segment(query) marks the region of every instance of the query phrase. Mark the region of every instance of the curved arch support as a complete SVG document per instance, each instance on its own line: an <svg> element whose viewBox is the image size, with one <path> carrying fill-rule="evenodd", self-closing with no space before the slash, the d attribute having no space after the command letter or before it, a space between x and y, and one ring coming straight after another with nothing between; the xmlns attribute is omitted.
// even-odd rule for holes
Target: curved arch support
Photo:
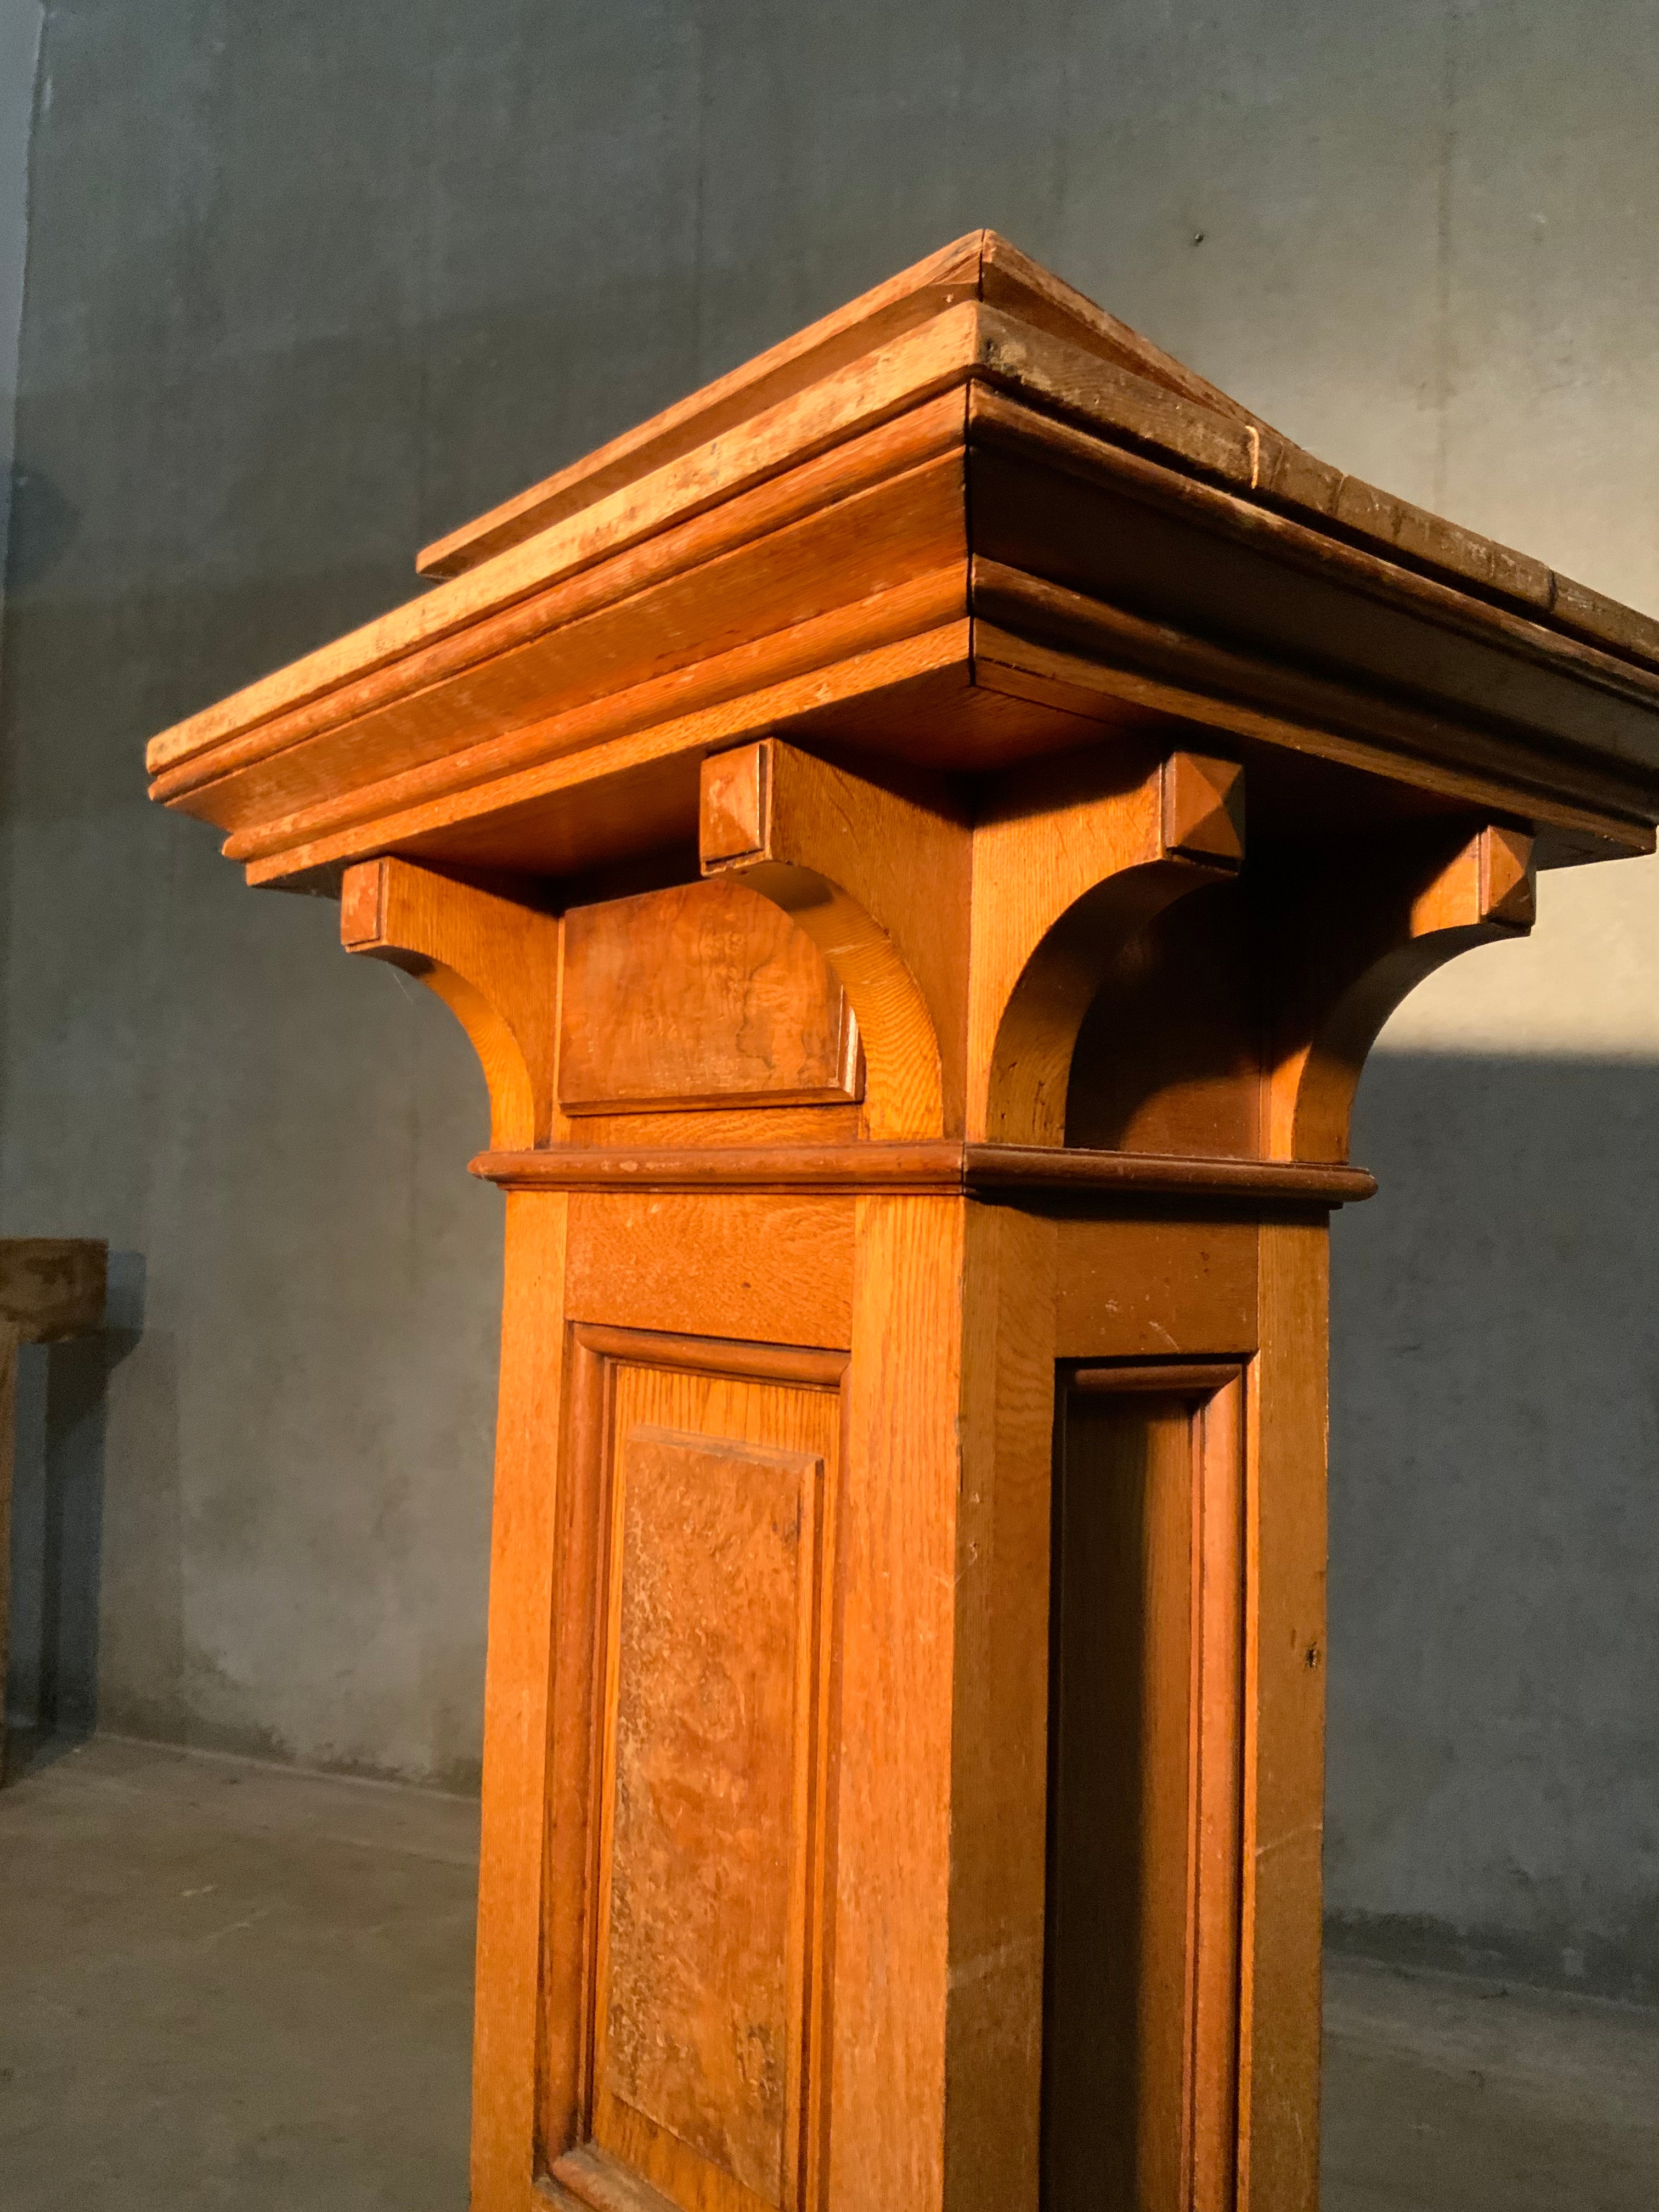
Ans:
<svg viewBox="0 0 1659 2212"><path fill-rule="evenodd" d="M986 1082L985 1141L1055 1146L1064 1143L1069 1078L1079 1029L1115 955L1127 939L1175 901L1215 877L1212 872L1167 857L1131 866L1084 894L1054 924L1031 955L1010 994L997 1032Z"/></svg>
<svg viewBox="0 0 1659 2212"><path fill-rule="evenodd" d="M1346 1161L1352 1105L1367 1054L1386 1021L1413 989L1441 966L1468 950L1528 933L1535 915L1531 836L1488 823L1446 856L1431 847L1414 869L1402 868L1399 856L1329 864L1276 911L1266 939L1268 970L1291 978L1280 1003L1266 1079L1267 1152L1273 1158Z"/></svg>
<svg viewBox="0 0 1659 2212"><path fill-rule="evenodd" d="M866 1058L868 1133L889 1139L963 1134L970 1141L1062 1144L1069 1063L1082 1017L1123 937L1186 892L1234 873L1243 859L1243 781L1236 764L1183 752L1165 758L1128 743L1010 772L971 826L940 803L923 805L775 739L763 739L705 761L699 822L702 873L732 873L771 899L812 937L842 980L856 1016Z"/></svg>
<svg viewBox="0 0 1659 2212"><path fill-rule="evenodd" d="M492 1149L523 1150L549 1141L556 1117L553 1077L559 969L559 918L395 858L380 858L348 869L342 889L341 939L348 951L385 961L415 976L446 1002L465 1030L485 1074L490 1100Z"/></svg>
<svg viewBox="0 0 1659 2212"><path fill-rule="evenodd" d="M1243 772L1233 763L1179 751L1148 769L1142 757L1125 781L1121 766L1106 788L1079 789L1087 779L1098 786L1114 764L1095 754L1015 787L1020 803L975 831L973 1000L969 1027L983 1087L970 1114L972 1138L1047 1146L1064 1144L1068 1079L1080 1025L1115 956L1128 938L1181 896L1236 873L1244 857Z"/></svg>
<svg viewBox="0 0 1659 2212"><path fill-rule="evenodd" d="M966 924L967 831L960 823L772 738L705 761L699 824L702 873L732 873L779 906L813 939L843 985L857 1022L866 1063L866 1115L871 1137L887 1139L945 1135L963 1084L959 1054L941 1048L962 1026L957 1016L963 961L953 957Z"/></svg>

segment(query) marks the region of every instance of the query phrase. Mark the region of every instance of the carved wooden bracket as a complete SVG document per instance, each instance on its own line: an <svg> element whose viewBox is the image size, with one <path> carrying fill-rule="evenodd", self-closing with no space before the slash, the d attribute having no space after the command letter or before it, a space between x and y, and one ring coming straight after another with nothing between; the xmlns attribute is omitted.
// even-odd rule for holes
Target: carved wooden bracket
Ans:
<svg viewBox="0 0 1659 2212"><path fill-rule="evenodd" d="M866 1122L872 1137L884 1139L945 1134L948 1109L961 1095L961 973L966 963L951 957L964 933L969 852L967 828L878 786L771 738L707 759L702 769L700 847L703 875L733 873L786 911L818 946L847 990L866 1056Z"/></svg>
<svg viewBox="0 0 1659 2212"><path fill-rule="evenodd" d="M1066 1078L1079 1027L1108 964L1124 938L1183 893L1235 872L1243 856L1243 778L1236 763L1181 751L1161 760L1146 748L1023 769L1002 781L972 824L920 804L773 738L710 757L702 767L700 845L704 875L734 874L782 907L815 941L842 979L857 1014L869 1068L868 1133L888 1139L965 1132L970 1141L1062 1143Z"/></svg>
<svg viewBox="0 0 1659 2212"><path fill-rule="evenodd" d="M1024 774L1011 784L1008 805L975 825L973 986L970 1014L970 1061L986 1071L969 1134L987 1141L1058 1146L1064 1142L1068 1075L1080 1025L1111 962L1127 939L1185 894L1235 873L1243 859L1243 783L1237 764L1179 751L1143 770L1133 783L1103 784L1097 759L1066 763L1057 771Z"/></svg>
<svg viewBox="0 0 1659 2212"><path fill-rule="evenodd" d="M1284 990L1272 1028L1265 1086L1267 1152L1274 1158L1346 1160L1352 1104L1367 1054L1389 1017L1419 983L1458 954L1483 945L1527 933L1535 915L1531 836L1489 823L1445 856L1444 840L1420 844L1414 863L1396 847L1383 854L1334 855L1288 894L1273 899L1263 948L1264 974Z"/></svg>
<svg viewBox="0 0 1659 2212"><path fill-rule="evenodd" d="M492 1146L519 1149L548 1142L558 1118L555 1089L561 922L555 915L394 858L381 858L353 866L344 873L341 911L341 939L348 951L386 961L425 983L448 1006L465 1029L484 1071L490 1098Z"/></svg>

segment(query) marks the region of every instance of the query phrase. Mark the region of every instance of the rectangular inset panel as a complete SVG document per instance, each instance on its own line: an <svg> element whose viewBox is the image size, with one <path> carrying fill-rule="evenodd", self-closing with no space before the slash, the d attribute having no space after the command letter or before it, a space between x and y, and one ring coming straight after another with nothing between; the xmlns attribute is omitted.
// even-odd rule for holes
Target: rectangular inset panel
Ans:
<svg viewBox="0 0 1659 2212"><path fill-rule="evenodd" d="M578 1335L579 1395L603 1424L587 1477L603 1486L605 1535L590 1589L598 1606L593 1798L598 1825L583 2006L587 2024L574 2138L551 2082L546 2139L554 2176L585 2202L667 2203L694 2212L798 2212L808 2198L820 2028L814 2014L823 1913L823 1674L839 1418L839 1363L825 1354L599 1329ZM550 2014L548 2052L564 2048L561 2021Z"/></svg>
<svg viewBox="0 0 1659 2212"><path fill-rule="evenodd" d="M782 2202L791 2021L789 1939L799 1710L810 1684L812 1571L822 1460L638 1427L623 1441L607 1916L599 2086L774 2205Z"/></svg>
<svg viewBox="0 0 1659 2212"><path fill-rule="evenodd" d="M1043 2101L1043 2203L1047 2212L1102 2204L1132 2212L1222 2212L1231 2207L1236 2133L1243 1542L1237 1380L1158 1394L1139 1370L1115 1393L1103 1370L1061 1395L1053 1519L1050 1836Z"/></svg>
<svg viewBox="0 0 1659 2212"><path fill-rule="evenodd" d="M775 1105L845 1102L862 1096L857 1033L842 988L811 939L773 903L737 881L718 879L572 909L566 918L558 1087L562 1107L576 1115L751 1103Z"/></svg>

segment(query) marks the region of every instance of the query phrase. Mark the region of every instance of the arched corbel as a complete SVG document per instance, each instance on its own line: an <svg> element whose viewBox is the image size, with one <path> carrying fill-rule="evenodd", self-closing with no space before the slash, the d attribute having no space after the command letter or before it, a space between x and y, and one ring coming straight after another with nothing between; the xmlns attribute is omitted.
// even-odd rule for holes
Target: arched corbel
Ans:
<svg viewBox="0 0 1659 2212"><path fill-rule="evenodd" d="M816 943L848 993L866 1057L866 1126L876 1139L927 1138L946 1134L953 1091L961 1093L960 1051L947 1056L940 1046L961 1028L952 1016L967 959L952 960L953 945L966 935L967 832L963 824L769 738L704 761L699 814L702 874L732 874L782 908Z"/></svg>
<svg viewBox="0 0 1659 2212"><path fill-rule="evenodd" d="M1263 970L1278 999L1270 1027L1266 1086L1267 1151L1272 1158L1337 1162L1346 1160L1352 1104L1367 1054L1389 1017L1419 982L1463 951L1527 933L1535 916L1531 836L1523 831L1489 823L1448 850L1444 836L1424 841L1413 866L1395 848L1382 854L1340 854L1326 860L1299 889L1276 902L1263 936Z"/></svg>
<svg viewBox="0 0 1659 2212"><path fill-rule="evenodd" d="M1068 1079L1080 1024L1125 939L1186 893L1237 872L1244 855L1243 778L1237 763L1180 751L1091 794L1080 786L1113 774L1114 757L1096 753L1042 772L1009 779L1009 802L975 826L974 857L974 931L969 1061L984 1071L979 1097L970 1104L970 1139L1054 1146L1064 1144Z"/></svg>
<svg viewBox="0 0 1659 2212"><path fill-rule="evenodd" d="M422 981L449 1006L468 1034L486 1076L491 1108L491 1147L498 1152L526 1149L549 1142L556 1121L555 1070L561 927L558 917L400 860L382 857L347 869L342 892L341 934L346 950L388 962Z"/></svg>

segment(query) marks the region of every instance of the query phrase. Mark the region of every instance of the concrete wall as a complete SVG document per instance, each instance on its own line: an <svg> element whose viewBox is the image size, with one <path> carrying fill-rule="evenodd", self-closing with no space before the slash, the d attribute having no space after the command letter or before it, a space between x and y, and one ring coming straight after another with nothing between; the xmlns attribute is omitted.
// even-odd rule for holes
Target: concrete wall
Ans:
<svg viewBox="0 0 1659 2212"><path fill-rule="evenodd" d="M337 955L325 906L243 891L205 834L144 810L138 754L148 732L404 594L415 546L969 227L989 222L1324 455L1648 605L1659 605L1659 297L1651 278L1659 9L1614 0L1584 15L1539 0L1263 0L891 5L302 0L261 11L214 0L52 0L38 137L5 679L5 1215L19 1227L103 1233L143 1261L143 1297L79 1417L47 1424L99 1534L101 1710L106 1723L402 1772L461 1777L476 1757L497 1212L460 1170L483 1121L482 1087L440 1009ZM1640 1301L1658 1210L1641 1110L1659 1048L1648 866L1548 886L1540 945L1479 957L1432 989L1366 1085L1359 1140L1385 1194L1339 1225L1330 1898L1352 1941L1454 1954L1479 1942L1528 1970L1632 1986L1655 1969L1654 1359Z"/></svg>
<svg viewBox="0 0 1659 2212"><path fill-rule="evenodd" d="M42 18L41 0L0 0L0 550L6 544L9 518L17 358L24 287L30 125ZM3 599L3 560L0 560L0 605Z"/></svg>

